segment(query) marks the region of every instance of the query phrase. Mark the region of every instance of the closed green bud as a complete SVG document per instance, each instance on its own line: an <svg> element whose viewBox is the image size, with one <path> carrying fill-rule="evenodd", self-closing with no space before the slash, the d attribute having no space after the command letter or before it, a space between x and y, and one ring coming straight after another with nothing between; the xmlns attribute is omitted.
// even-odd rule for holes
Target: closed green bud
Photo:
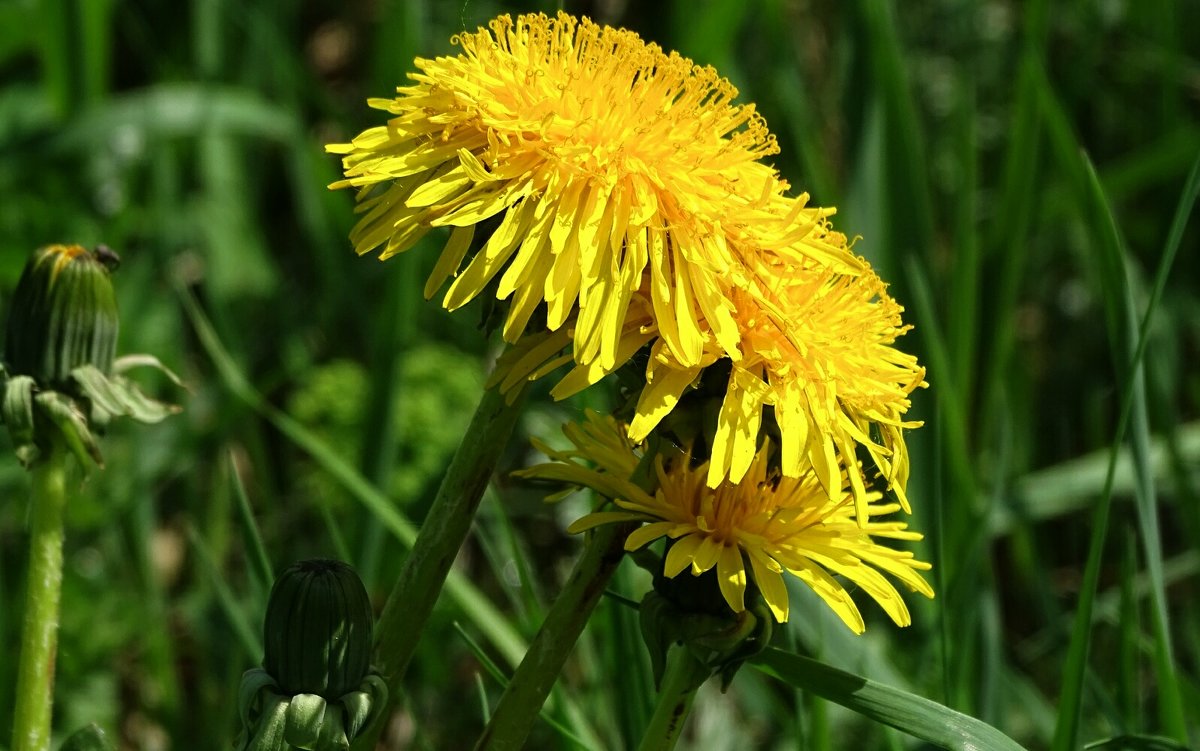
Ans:
<svg viewBox="0 0 1200 751"><path fill-rule="evenodd" d="M293 564L278 577L271 591L264 626L265 655L263 666L285 694L315 694L332 701L358 689L370 667L373 620L371 605L361 580L350 566L336 560L310 560Z"/></svg>
<svg viewBox="0 0 1200 751"><path fill-rule="evenodd" d="M14 292L7 329L5 359L11 375L29 375L39 383L56 386L66 383L72 370L89 364L105 375L111 372L118 334L118 311L110 274L118 260L115 253L102 246L92 252L78 245L52 245L37 250L27 264Z"/></svg>

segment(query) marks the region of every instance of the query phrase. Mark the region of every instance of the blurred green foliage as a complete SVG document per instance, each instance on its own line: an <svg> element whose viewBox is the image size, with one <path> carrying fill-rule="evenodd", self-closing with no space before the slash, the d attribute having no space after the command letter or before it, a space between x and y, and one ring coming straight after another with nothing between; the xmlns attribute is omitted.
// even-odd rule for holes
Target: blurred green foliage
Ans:
<svg viewBox="0 0 1200 751"><path fill-rule="evenodd" d="M195 294L240 369L267 398L337 450L409 518L418 521L471 409L497 343L484 339L478 308L451 316L419 299L437 240L384 264L355 257L347 240L353 197L325 190L340 168L321 148L382 121L364 102L401 84L414 56L452 53L449 36L503 12L554 11L558 3L234 0L0 0L0 303L6 303L28 252L51 242L107 243L124 257L116 279L123 326L119 351L152 352L186 379L185 413L151 429L115 424L105 440L106 470L81 479L81 500L70 508L55 721L60 738L94 720L125 748L223 748L233 738L238 677L262 657L252 652L266 597L229 472L238 472L274 567L318 555L348 555L380 604L404 551L354 495L224 385L183 311L182 294ZM889 280L917 329L902 342L930 366L930 389L918 396L911 496L937 578L938 600L915 604L914 627L899 632L871 611L867 636L855 639L799 588L795 620L779 637L800 652L950 705L994 725L1031 748L1047 747L1053 736L1074 612L1107 450L1113 439L1127 363L1106 304L1112 289L1095 217L1071 170L1081 148L1095 165L1115 221L1139 319L1188 168L1200 150L1200 4L1170 0L835 2L829 0L600 0L564 4L718 68L765 114L783 149L773 161L796 188L840 209L836 222ZM1155 626L1154 593L1166 596L1173 669L1193 739L1200 738L1200 546L1200 258L1197 229L1189 225L1151 329L1145 363L1146 435L1153 434L1153 458L1119 465L1083 693L1082 740L1167 732L1159 690L1165 635ZM540 494L501 475L458 565L529 636L579 546ZM747 669L726 696L703 691L694 715L691 748L907 748L909 740ZM630 614L615 600L603 602L549 712L575 733L616 749L634 744L650 708L647 667ZM465 748L483 725L476 675L491 702L499 690L450 624L471 618L448 604L436 612L388 748ZM0 643L15 643L22 595L27 480L13 457L0 463ZM527 438L578 414L582 404L550 404L541 386L505 463L511 469L530 459ZM1149 468L1162 529L1159 550L1135 513L1136 468ZM0 744L8 739L15 659L0 654ZM530 748L577 748L548 725L539 727ZM638 570L621 571L617 588L635 599L646 585Z"/></svg>

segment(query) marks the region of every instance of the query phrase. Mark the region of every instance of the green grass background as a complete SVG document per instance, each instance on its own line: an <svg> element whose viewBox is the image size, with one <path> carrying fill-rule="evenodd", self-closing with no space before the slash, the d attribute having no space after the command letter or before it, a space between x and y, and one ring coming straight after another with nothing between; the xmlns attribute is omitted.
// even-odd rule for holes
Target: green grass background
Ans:
<svg viewBox="0 0 1200 751"><path fill-rule="evenodd" d="M914 626L899 631L864 596L868 634L855 638L802 589L778 644L982 718L1032 750L1111 740L1104 748L1182 748L1200 737L1200 258L1186 180L1200 149L1200 5L1184 0L1029 1L600 0L564 4L717 68L763 111L783 150L773 161L795 188L840 208L836 221L889 281L916 329L901 342L928 366L931 388L916 397L911 496L939 597L913 603ZM340 167L321 147L382 121L364 99L391 93L416 57L450 53L449 36L501 13L557 9L558 3L288 0L0 0L0 303L6 303L29 251L52 242L108 243L125 259L116 279L122 312L121 352L152 352L185 377L189 391L148 384L186 410L160 426L113 425L104 445L108 468L79 481L80 497L70 506L55 724L60 735L95 720L127 749L222 749L234 737L238 678L261 658L259 632L269 571L302 557L339 556L355 564L380 605L405 552L401 541L421 517L472 410L497 342L484 339L479 305L452 316L419 298L437 241L383 264L354 255L347 241L353 196L325 190ZM562 531L584 502L545 507L540 491L499 475L458 568L476 587L442 599L415 663L387 748L468 748L500 690L486 663L507 674L580 546ZM565 731L539 725L530 749L632 748L649 715L653 695L633 613L612 597L601 604L547 712ZM727 695L705 688L682 746L700 750L921 748L919 742L744 668ZM4 444L0 458L0 644L16 644L22 600L28 479ZM562 422L610 401L603 387L570 404L552 404L540 386L503 463L510 470L531 461L528 435L553 436ZM9 738L16 654L0 649L0 746ZM637 598L646 579L627 562L613 588Z"/></svg>

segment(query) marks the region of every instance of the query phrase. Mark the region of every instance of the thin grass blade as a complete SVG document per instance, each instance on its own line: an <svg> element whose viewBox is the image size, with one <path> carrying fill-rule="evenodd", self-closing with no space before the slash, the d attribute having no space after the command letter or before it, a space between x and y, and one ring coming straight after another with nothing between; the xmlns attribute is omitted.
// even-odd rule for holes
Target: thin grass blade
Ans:
<svg viewBox="0 0 1200 751"><path fill-rule="evenodd" d="M751 661L757 668L793 686L820 696L869 718L946 749L961 750L1020 751L1023 747L994 727L925 698L832 667L814 660L770 647Z"/></svg>

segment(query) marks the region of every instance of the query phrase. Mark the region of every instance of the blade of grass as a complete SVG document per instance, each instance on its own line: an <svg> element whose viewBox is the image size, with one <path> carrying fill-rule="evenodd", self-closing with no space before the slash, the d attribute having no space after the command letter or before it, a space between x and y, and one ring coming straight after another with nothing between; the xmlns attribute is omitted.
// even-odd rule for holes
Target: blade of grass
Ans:
<svg viewBox="0 0 1200 751"><path fill-rule="evenodd" d="M485 494L474 536L480 545L493 570L497 572L502 586L522 628L531 633L544 615L540 586L532 570L529 554L518 535L507 510L494 490L490 487ZM516 585L509 584L509 577L503 573L510 566L516 571Z"/></svg>
<svg viewBox="0 0 1200 751"><path fill-rule="evenodd" d="M639 605L635 602L633 608L617 606L603 608L607 638L598 640L607 658L603 667L616 689L610 696L624 746L632 749L640 739L640 733L648 723L654 699L654 694L649 662L640 629L637 609ZM630 565L620 565L613 579L613 587L623 591L632 591L636 570ZM605 593L617 604L629 600L610 591Z"/></svg>
<svg viewBox="0 0 1200 751"><path fill-rule="evenodd" d="M1121 735L1086 744L1084 748L1088 751L1106 751L1110 748L1114 751L1188 751L1191 747L1180 744L1172 739L1157 736L1141 735Z"/></svg>
<svg viewBox="0 0 1200 751"><path fill-rule="evenodd" d="M1117 689L1118 700L1122 714L1122 729L1131 730L1142 726L1138 672L1139 664L1138 635L1140 631L1140 614L1135 587L1137 572L1137 546L1136 535L1133 530L1126 530L1122 560L1119 590L1120 596L1120 614L1118 625L1120 634L1118 642L1119 666Z"/></svg>
<svg viewBox="0 0 1200 751"><path fill-rule="evenodd" d="M1010 129L1012 136L1005 156L997 214L1001 219L990 224L996 230L987 237L988 255L998 258L1000 266L993 300L989 307L991 316L990 345L986 353L985 382L982 386L980 426L985 436L995 435L995 423L1003 410L1002 396L1009 373L1016 332L1015 320L1018 300L1030 250L1029 233L1036 202L1040 143L1035 60L1027 55L1023 60L1018 74L1015 101Z"/></svg>
<svg viewBox="0 0 1200 751"><path fill-rule="evenodd" d="M885 131L884 169L887 187L884 208L888 228L886 244L894 258L915 256L927 261L931 257L935 235L933 207L921 130L907 75L908 65L903 53L893 4L887 0L861 0L856 5L862 21L865 34L864 46L870 58L871 69L882 103Z"/></svg>
<svg viewBox="0 0 1200 751"><path fill-rule="evenodd" d="M328 535L330 543L337 557L341 560L353 564L358 562L345 540L345 537L336 518L327 504L318 504L319 512Z"/></svg>
<svg viewBox="0 0 1200 751"><path fill-rule="evenodd" d="M419 258L415 253L405 253L396 260L398 267L383 281L387 288L375 332L367 400L362 413L363 435L362 470L365 477L378 487L385 487L393 471L397 449L402 438L396 418L398 403L402 406L405 392L401 361L412 348L416 331L417 301L421 299L421 278L415 265ZM362 575L368 587L372 587L377 579L385 532L377 525L366 523L360 543Z"/></svg>
<svg viewBox="0 0 1200 751"><path fill-rule="evenodd" d="M1092 536L1064 674L1062 709L1053 745L1057 751L1074 748L1078 739L1083 682L1090 639L1090 626L1112 499L1112 481L1118 449L1132 420L1134 463L1137 476L1138 519L1152 584L1153 610L1155 617L1155 669L1158 681L1160 720L1164 728L1177 739L1186 743L1187 728L1172 654L1162 575L1162 560L1149 455L1149 429L1146 411L1143 359L1150 325L1200 187L1200 158L1195 163L1184 188L1160 261L1149 303L1138 326L1120 234L1095 170L1082 151L1045 75L1039 75L1039 100L1051 141L1077 192L1089 225L1096 234L1108 325L1115 344L1118 374L1122 381L1121 413L1113 443L1104 490L1093 517Z"/></svg>
<svg viewBox="0 0 1200 751"><path fill-rule="evenodd" d="M239 516L259 581L264 591L270 588L274 580L274 570L260 534L247 493L239 472L233 452L229 451L226 455L226 466L234 489L239 511Z"/></svg>
<svg viewBox="0 0 1200 751"><path fill-rule="evenodd" d="M481 647L465 630L460 623L454 622L454 628L484 669L502 688L508 688L509 678L496 664ZM573 743L580 749L590 749L599 748L588 744L585 740L574 733L564 725L556 720L547 709L543 708L538 715L544 721L564 738Z"/></svg>
<svg viewBox="0 0 1200 751"><path fill-rule="evenodd" d="M978 155L976 98L974 78L969 71L965 75L963 103L958 114L957 140L961 170L958 182L952 280L949 298L947 342L953 355L954 374L964 405L970 405L975 384L976 345L981 340L977 333L981 267L977 213Z"/></svg>
<svg viewBox="0 0 1200 751"><path fill-rule="evenodd" d="M1020 751L1022 747L999 730L981 721L914 694L891 687L799 655L791 654L775 648L769 648L751 660L751 664L766 673L788 684L815 694L874 720L946 749L987 749L991 751Z"/></svg>
<svg viewBox="0 0 1200 751"><path fill-rule="evenodd" d="M1014 486L1014 494L1019 499L1023 516L1018 516L1012 508L996 506L989 521L990 534L997 536L1010 534L1018 521L1033 522L1062 516L1082 509L1101 492L1104 486L1110 450L1104 449L1029 473L1018 479ZM1151 442L1149 462L1158 481L1172 478L1172 452L1177 452L1178 460L1193 464L1200 460L1200 422L1194 422L1177 428L1170 441L1160 437ZM1136 482L1132 451L1120 446L1114 475L1113 490L1114 496L1132 496Z"/></svg>
<svg viewBox="0 0 1200 751"><path fill-rule="evenodd" d="M260 635L248 620L244 609L240 606L222 575L220 567L214 558L209 547L192 524L188 524L186 530L187 536L193 548L196 552L202 568L208 573L220 606L236 638L245 653L248 662L257 660L264 653Z"/></svg>
<svg viewBox="0 0 1200 751"><path fill-rule="evenodd" d="M188 290L180 288L177 293L204 349L209 356L226 388L236 397L260 415L297 446L306 452L357 500L369 509L406 549L411 547L417 535L415 526L392 505L388 498L366 480L332 449L303 426L265 400L246 379L224 349L199 305ZM444 591L510 663L516 665L525 653L526 644L507 619L483 594L460 573L451 570L446 580Z"/></svg>

